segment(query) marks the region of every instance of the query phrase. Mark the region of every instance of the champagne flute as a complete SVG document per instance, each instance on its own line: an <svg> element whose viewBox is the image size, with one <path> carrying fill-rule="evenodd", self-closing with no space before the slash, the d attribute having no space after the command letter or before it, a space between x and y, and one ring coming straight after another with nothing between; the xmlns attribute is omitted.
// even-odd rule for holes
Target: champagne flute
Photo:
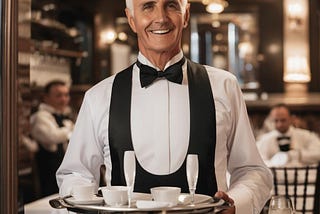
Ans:
<svg viewBox="0 0 320 214"><path fill-rule="evenodd" d="M198 155L196 154L188 154L187 159L187 165L186 169L187 173L187 178L189 189L189 191L191 195L191 205L194 205L194 199L196 188L198 177L199 166L198 159Z"/></svg>
<svg viewBox="0 0 320 214"><path fill-rule="evenodd" d="M128 205L130 208L131 204L132 194L134 186L135 177L136 171L136 164L135 155L134 151L125 151L124 156L124 172L125 176L126 184L128 188Z"/></svg>
<svg viewBox="0 0 320 214"><path fill-rule="evenodd" d="M275 195L277 196L272 196L271 200L270 201L268 214L292 214L294 213L294 209L292 203L292 202L289 197L283 196Z"/></svg>

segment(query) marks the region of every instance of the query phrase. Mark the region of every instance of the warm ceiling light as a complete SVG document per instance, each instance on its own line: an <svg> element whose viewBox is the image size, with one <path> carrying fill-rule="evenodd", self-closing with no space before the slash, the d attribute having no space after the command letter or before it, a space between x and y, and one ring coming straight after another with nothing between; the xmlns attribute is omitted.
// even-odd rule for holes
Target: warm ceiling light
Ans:
<svg viewBox="0 0 320 214"><path fill-rule="evenodd" d="M112 29L108 29L103 31L100 33L100 39L102 44L110 44L114 42L117 36L116 32Z"/></svg>
<svg viewBox="0 0 320 214"><path fill-rule="evenodd" d="M224 9L224 8L228 6L228 2L224 0L203 0L202 3L206 5L207 5L206 10L207 12L217 14L217 13L221 13Z"/></svg>
<svg viewBox="0 0 320 214"><path fill-rule="evenodd" d="M221 13L224 9L223 5L215 3L210 3L206 8L207 12L212 13Z"/></svg>
<svg viewBox="0 0 320 214"><path fill-rule="evenodd" d="M220 22L216 20L217 21L213 21L212 23L212 27L217 28L218 28L222 25L221 24Z"/></svg>
<svg viewBox="0 0 320 214"><path fill-rule="evenodd" d="M301 26L303 18L305 8L304 8L303 4L299 1L290 1L287 6L287 15L289 22L289 27L292 29L294 29L300 26Z"/></svg>
<svg viewBox="0 0 320 214"><path fill-rule="evenodd" d="M54 10L57 8L56 4L52 3L49 3L42 6L42 8L43 10L49 12L47 11Z"/></svg>
<svg viewBox="0 0 320 214"><path fill-rule="evenodd" d="M311 78L311 76L309 66L307 60L307 58L303 56L291 56L293 57L288 57L286 61L286 70L284 74L284 80L285 82L304 83L310 82Z"/></svg>
<svg viewBox="0 0 320 214"><path fill-rule="evenodd" d="M128 35L124 32L120 32L118 35L119 40L123 41L127 41L128 37Z"/></svg>

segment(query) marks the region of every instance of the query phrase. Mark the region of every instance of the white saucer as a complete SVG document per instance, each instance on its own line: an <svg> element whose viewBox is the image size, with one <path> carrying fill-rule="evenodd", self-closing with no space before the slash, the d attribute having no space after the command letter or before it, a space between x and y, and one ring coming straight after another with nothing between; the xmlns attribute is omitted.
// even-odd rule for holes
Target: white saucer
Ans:
<svg viewBox="0 0 320 214"><path fill-rule="evenodd" d="M138 208L149 208L147 209L154 208L167 207L182 206L187 205L191 203L191 195L187 193L184 193L180 194L179 198L179 202L177 205L173 205L168 202L158 202L152 201L152 197L151 194L141 193L133 193L133 196L132 201L138 203L136 204ZM205 203L211 202L213 201L212 197L205 195L199 194L195 194L194 199L194 203L195 205Z"/></svg>
<svg viewBox="0 0 320 214"><path fill-rule="evenodd" d="M137 200L136 203L136 207L142 209L151 209L162 208L166 208L174 206L175 205L173 205L169 202L152 201L150 200Z"/></svg>
<svg viewBox="0 0 320 214"><path fill-rule="evenodd" d="M194 204L199 204L208 202L212 202L213 199L210 196L201 194L195 194L194 197ZM190 204L191 202L191 195L187 193L182 193L181 195L180 193L179 200L179 204L182 205Z"/></svg>
<svg viewBox="0 0 320 214"><path fill-rule="evenodd" d="M93 199L89 200L76 200L74 197L66 198L65 201L73 205L77 204L86 205L90 205L101 204L103 203L103 199L102 197L94 196Z"/></svg>

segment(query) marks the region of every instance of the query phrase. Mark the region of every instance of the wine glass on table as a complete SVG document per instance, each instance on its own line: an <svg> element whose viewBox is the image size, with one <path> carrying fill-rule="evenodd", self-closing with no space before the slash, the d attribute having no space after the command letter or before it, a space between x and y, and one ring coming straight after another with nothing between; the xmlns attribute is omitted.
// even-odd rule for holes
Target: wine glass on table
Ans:
<svg viewBox="0 0 320 214"><path fill-rule="evenodd" d="M136 170L136 164L135 155L134 151L125 151L124 156L124 172L125 176L126 184L128 188L128 204L129 208L131 206L131 202L134 185Z"/></svg>
<svg viewBox="0 0 320 214"><path fill-rule="evenodd" d="M198 177L199 166L198 159L198 155L196 154L188 154L187 159L186 167L188 186L189 186L189 190L191 197L191 205L194 205L194 200L197 183Z"/></svg>
<svg viewBox="0 0 320 214"><path fill-rule="evenodd" d="M289 198L285 196L275 195L274 197L273 195L270 201L268 214L292 214L294 213L294 209L292 203L292 202Z"/></svg>

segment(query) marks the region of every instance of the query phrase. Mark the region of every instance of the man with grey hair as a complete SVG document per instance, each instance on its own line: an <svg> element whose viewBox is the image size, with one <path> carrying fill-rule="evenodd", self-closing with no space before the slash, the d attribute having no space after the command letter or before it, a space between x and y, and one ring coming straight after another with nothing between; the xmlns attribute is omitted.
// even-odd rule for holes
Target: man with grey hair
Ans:
<svg viewBox="0 0 320 214"><path fill-rule="evenodd" d="M225 71L195 63L185 58L181 48L182 30L187 27L190 15L190 6L186 0L127 0L126 16L131 29L137 34L139 53L137 61L128 68L102 81L87 91L80 111L67 153L61 166L56 173L61 195L68 195L74 183L99 182L99 166L103 163L106 167L106 180L113 185L125 185L123 165L124 151L134 150L136 157L136 173L134 191L149 193L152 186L179 186L183 192L189 192L186 174L186 158L188 154L197 154L199 158L199 172L196 193L219 197L234 205L220 212L226 214L242 214L259 213L269 197L272 186L272 175L259 156L248 118L245 103L236 79L233 75Z"/></svg>

